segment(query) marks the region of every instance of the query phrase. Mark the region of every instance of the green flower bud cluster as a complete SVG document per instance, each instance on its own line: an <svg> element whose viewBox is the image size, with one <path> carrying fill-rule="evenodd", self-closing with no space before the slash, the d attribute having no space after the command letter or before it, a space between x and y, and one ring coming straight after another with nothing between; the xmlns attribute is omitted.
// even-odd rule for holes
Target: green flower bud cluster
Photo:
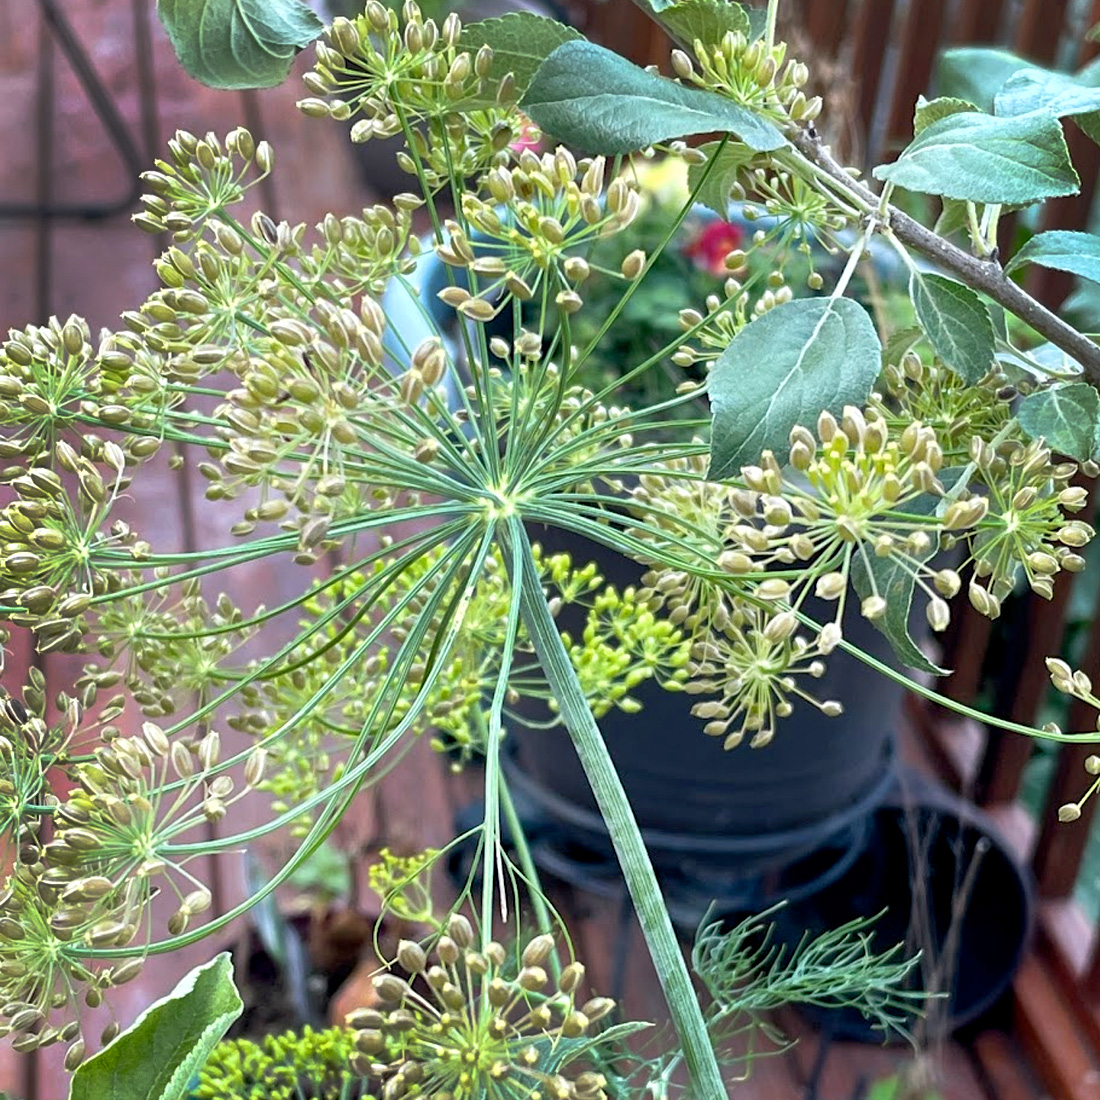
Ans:
<svg viewBox="0 0 1100 1100"><path fill-rule="evenodd" d="M674 621L655 612L645 591L631 587L620 590L608 586L592 599L581 638L574 642L567 634L563 637L594 716L600 718L614 707L628 714L640 711L642 705L629 693L646 681L655 680L668 690L677 690L688 677L690 641Z"/></svg>
<svg viewBox="0 0 1100 1100"><path fill-rule="evenodd" d="M639 200L636 185L624 175L613 180L604 193L605 163L602 157L578 161L563 146L540 156L525 148L514 168L496 167L485 176L486 199L470 191L462 194L462 213L474 237L458 222L447 222L448 239L435 249L443 262L469 270L472 280L471 291L455 285L443 290L441 299L475 322L493 319L499 308L496 299L528 301L540 291L544 277L550 280L543 293L553 294L556 306L568 315L582 306L579 289L589 271L577 255L590 242L622 231L638 216Z"/></svg>
<svg viewBox="0 0 1100 1100"><path fill-rule="evenodd" d="M105 947L127 944L136 931L125 910L120 910L111 894L101 895L102 884L93 878L83 881L80 893L72 889L59 907L59 889L40 865L19 864L0 896L0 994L3 998L0 1029L7 1034L13 1048L23 1053L61 1043L71 1044L65 1058L66 1069L73 1070L84 1059L85 1045L79 1018L81 1002L93 1008L102 1003L104 991L133 980L143 968L139 957L99 968L83 957L88 946ZM101 1041L108 1042L118 1030L114 1024L106 1028Z"/></svg>
<svg viewBox="0 0 1100 1100"><path fill-rule="evenodd" d="M373 979L380 1007L353 1011L346 1022L355 1032L354 1070L379 1082L384 1100L421 1096L445 1100L606 1100L605 1080L599 1072L579 1071L558 1050L563 1041L588 1036L591 1026L612 1011L615 1002L599 997L578 1003L577 995L584 976L584 965L573 961L553 983L544 967L556 944L550 935L536 936L520 954L518 963L502 945L492 941L478 948L471 922L455 914L434 946L431 958L418 943L403 940L398 949L398 962L409 975L408 981L388 972Z"/></svg>
<svg viewBox="0 0 1100 1100"><path fill-rule="evenodd" d="M61 433L71 432L74 443L90 427L117 429L129 424L134 410L121 389L117 365L109 355L106 364L91 346L87 323L72 315L63 323L55 317L46 325L10 331L9 338L0 345L0 421L13 430L0 441L0 460L48 461L53 445ZM25 471L22 466L0 469L0 480L7 481Z"/></svg>
<svg viewBox="0 0 1100 1100"><path fill-rule="evenodd" d="M208 222L218 223L225 209L240 202L246 193L270 173L275 162L271 146L265 141L256 142L247 130L239 128L230 133L223 142L211 132L201 138L180 129L168 143L171 160L155 160L155 170L144 173L141 178L150 191L142 197L143 212L134 217L135 224L152 234L169 233L178 245L200 237Z"/></svg>
<svg viewBox="0 0 1100 1100"><path fill-rule="evenodd" d="M73 703L66 695L59 696L56 701L58 711L65 717L59 722L46 721L47 703L44 675L33 665L27 672L28 680L18 698L0 687L0 826L5 867L13 865L21 856L36 856L41 826L41 815L53 801L52 788L53 772L69 752L75 729L71 719Z"/></svg>
<svg viewBox="0 0 1100 1100"><path fill-rule="evenodd" d="M192 704L194 694L210 695L220 687L228 659L255 633L256 627L243 625L244 614L224 592L211 605L201 594L199 581L193 578L176 589L168 586L140 595L126 595L95 606L91 630L99 659L88 663L76 685L82 692L122 683L148 719L165 718ZM154 574L167 581L169 573L159 568Z"/></svg>
<svg viewBox="0 0 1100 1100"><path fill-rule="evenodd" d="M369 885L382 902L384 910L403 920L414 924L441 927L434 914L434 904L431 883L432 870L440 854L437 850L430 848L408 856L395 855L389 848L382 848L368 870Z"/></svg>
<svg viewBox="0 0 1100 1100"><path fill-rule="evenodd" d="M786 43L777 43L769 49L762 38L750 39L745 33L729 31L713 45L697 39L691 44L695 60L679 49L672 53L673 72L682 80L721 94L759 114L770 118L778 124L812 122L821 112L822 102L819 96L807 98L803 90L809 79L809 69L804 63L792 60L785 64L787 48Z"/></svg>
<svg viewBox="0 0 1100 1100"><path fill-rule="evenodd" d="M66 441L58 440L52 456L61 472L46 464L26 466L8 482L16 497L0 511L0 611L7 620L36 632L39 651L73 651L81 647L84 631L84 615L93 600L117 587L117 577L100 568L99 558L112 552L140 560L149 547L135 539L128 524L116 520L107 531L102 530L119 491L126 483L123 450L111 441L105 444L106 459L113 467L113 479L107 480L90 459L78 454Z"/></svg>
<svg viewBox="0 0 1100 1100"><path fill-rule="evenodd" d="M121 738L114 722L125 707L121 695L101 705L94 722L85 721L84 707L63 695L56 700L64 720L51 726L44 723L45 700L42 676L33 671L21 702L7 696L0 710L0 805L16 849L8 854L11 869L0 895L0 1027L19 1051L60 1042L71 1043L65 1062L71 1070L83 1059L79 1004L97 1008L106 989L133 979L142 967L142 946L133 945L133 957L104 967L93 957L99 948L129 948L146 924L145 909L154 892L152 878L163 876L168 866L156 858L155 808L149 798L155 763L168 753L168 741L158 728L148 727L141 738ZM181 909L196 913L209 905L209 893L199 888L185 897ZM85 738L98 745L92 764L73 754ZM64 801L49 792L55 784L73 788ZM42 828L47 816L53 828ZM115 1031L111 1024L103 1041Z"/></svg>
<svg viewBox="0 0 1100 1100"><path fill-rule="evenodd" d="M190 1100L377 1100L378 1095L366 1081L356 1076L350 1069L350 1061L354 1053L353 1034L348 1028L336 1027L318 1031L306 1026L300 1032L290 1031L277 1036L266 1035L261 1045L246 1039L224 1040L216 1045L199 1075L198 1085L189 1094Z"/></svg>
<svg viewBox="0 0 1100 1100"><path fill-rule="evenodd" d="M934 515L934 502L944 491L938 476L944 461L933 429L913 421L895 436L879 413L846 407L840 422L826 411L819 416L816 433L797 426L790 435L789 469L782 469L772 452L765 452L760 465L741 469L745 489L731 492L732 508L744 518L729 530L729 546L718 563L735 576L763 569L792 568L800 571L789 581L770 576L754 590L768 598L798 604L810 587L818 598L837 602L837 613L825 643L826 652L834 646L841 630L847 592L854 567L863 568L870 591L861 600L860 613L871 620L886 613L885 597L867 563L879 559L900 567L932 602L931 623L941 630L945 625L937 591L938 571L926 563L939 547L941 523ZM980 508L980 497L974 502L959 500L959 529L981 518L970 510Z"/></svg>
<svg viewBox="0 0 1100 1100"><path fill-rule="evenodd" d="M898 363L887 364L882 376L882 392L872 395L869 405L888 422L891 432L900 432L909 423L916 421L933 428L947 467L964 466L969 462L969 442L974 436L990 441L1004 432L1012 420L1011 389L1006 391L1006 379L995 370L977 384L968 384L961 376L940 362L923 362L917 353L910 350L900 355Z"/></svg>
<svg viewBox="0 0 1100 1100"><path fill-rule="evenodd" d="M440 25L424 17L416 3L406 0L400 14L373 0L355 21L338 17L316 48L317 64L303 79L311 96L298 104L308 116L351 120L351 138L355 143L405 133L410 149L397 155L398 164L411 175L423 174L430 188L440 187L450 179L476 175L509 159L508 147L521 132L523 120L515 106L516 92L513 74L491 78L492 52L486 45L474 54L460 47L461 21L453 11Z"/></svg>
<svg viewBox="0 0 1100 1100"><path fill-rule="evenodd" d="M819 700L799 684L797 677L821 678L826 668L821 658L829 652L827 639L814 642L798 631L798 620L792 611L756 606L740 600L734 602L732 613L720 615L709 633L694 641L686 692L716 696L693 705L691 714L705 720L704 733L723 738L724 749L736 748L748 733L753 749L767 745L775 735L777 722L791 715L796 698L810 704L829 718L842 714L842 705L836 700Z"/></svg>
<svg viewBox="0 0 1100 1100"><path fill-rule="evenodd" d="M996 618L1002 601L1012 590L1021 571L1032 591L1047 599L1052 598L1054 578L1059 571L1080 572L1086 563L1079 551L1092 540L1094 528L1079 520L1067 520L1066 513L1078 512L1087 505L1087 490L1071 483L1079 468L1073 462L1055 462L1049 448L1040 441L1005 440L995 446L977 437L972 441L971 458L986 492L987 507L981 523L969 540L970 557L974 565L974 579L969 588L970 601L981 613Z"/></svg>

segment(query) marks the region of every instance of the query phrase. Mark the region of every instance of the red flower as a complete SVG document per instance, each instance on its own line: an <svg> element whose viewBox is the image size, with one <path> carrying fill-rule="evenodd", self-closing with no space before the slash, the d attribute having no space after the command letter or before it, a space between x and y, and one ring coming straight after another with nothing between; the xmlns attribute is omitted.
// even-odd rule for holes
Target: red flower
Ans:
<svg viewBox="0 0 1100 1100"><path fill-rule="evenodd" d="M701 228L683 247L682 252L694 261L696 267L718 277L728 274L725 264L726 256L731 252L740 248L744 239L744 231L740 226L718 219L714 219L704 224Z"/></svg>

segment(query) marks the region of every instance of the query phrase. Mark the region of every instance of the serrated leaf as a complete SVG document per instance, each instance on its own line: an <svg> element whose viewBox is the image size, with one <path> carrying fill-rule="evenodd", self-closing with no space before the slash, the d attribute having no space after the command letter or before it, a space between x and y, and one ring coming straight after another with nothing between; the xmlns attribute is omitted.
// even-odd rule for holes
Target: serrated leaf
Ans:
<svg viewBox="0 0 1100 1100"><path fill-rule="evenodd" d="M890 332L883 350L883 360L887 363L898 364L905 353L913 348L921 339L924 331L918 326L914 325L901 329L895 329Z"/></svg>
<svg viewBox="0 0 1100 1100"><path fill-rule="evenodd" d="M1071 273L1096 282L1100 282L1100 236L1078 231L1056 230L1037 234L1018 250L1006 267L1006 271L1011 272L1028 263Z"/></svg>
<svg viewBox="0 0 1100 1100"><path fill-rule="evenodd" d="M309 7L297 0L157 0L157 11L181 65L194 78L212 87L226 89L244 89L274 86L284 81L298 52L320 35L323 25Z"/></svg>
<svg viewBox="0 0 1100 1100"><path fill-rule="evenodd" d="M922 96L918 98L914 116L914 136L918 135L931 124L951 115L968 112L975 112L979 109L972 103L964 99L943 96L929 101Z"/></svg>
<svg viewBox="0 0 1100 1100"><path fill-rule="evenodd" d="M1091 87L1066 74L1035 68L1028 68L1013 74L998 92L993 103L996 115L1011 117L1038 111L1045 111L1056 117L1070 117L1100 110L1100 88Z"/></svg>
<svg viewBox="0 0 1100 1100"><path fill-rule="evenodd" d="M728 32L750 35L750 23L747 13L741 5L730 0L679 0L662 11L660 21L675 39L690 45L698 39L706 43L717 43Z"/></svg>
<svg viewBox="0 0 1100 1100"><path fill-rule="evenodd" d="M757 151L773 150L787 144L777 127L718 94L687 87L645 71L615 53L583 40L560 45L542 64L522 101L523 110L546 132L586 152L612 155L636 151L653 143L695 134L719 131L735 134L747 145Z"/></svg>
<svg viewBox="0 0 1100 1100"><path fill-rule="evenodd" d="M996 352L994 331L987 308L975 292L962 284L943 276L916 272L911 278L909 292L920 324L934 349L947 366L970 384L975 384L985 375L993 364Z"/></svg>
<svg viewBox="0 0 1100 1100"><path fill-rule="evenodd" d="M1021 400L1017 412L1018 421L1025 432L1032 438L1042 437L1053 450L1080 461L1100 458L1098 439L1100 435L1100 394L1088 383L1055 384L1031 394Z"/></svg>
<svg viewBox="0 0 1100 1100"><path fill-rule="evenodd" d="M894 163L877 167L873 176L913 191L969 201L995 204L1026 203L1077 193L1079 180L1072 166L1060 124L1051 115L1037 114L1006 118L974 113L959 113L932 123L908 146Z"/></svg>
<svg viewBox="0 0 1100 1100"><path fill-rule="evenodd" d="M906 666L932 675L945 675L949 672L930 661L915 643L909 630L916 583L913 573L914 564L927 562L939 551L934 543L924 554L911 555L905 562L891 556L879 557L873 553L852 555L851 582L861 601L875 594L886 600L887 609L883 616L871 622L886 638L898 659ZM905 504L905 511L917 515L931 515L936 511L941 499L931 494L923 494Z"/></svg>
<svg viewBox="0 0 1100 1100"><path fill-rule="evenodd" d="M222 953L209 963L189 972L168 995L152 1005L110 1044L82 1064L73 1076L69 1100L180 1100L195 1074L205 1063L211 1050L244 1008L233 982L232 962L228 953Z"/></svg>
<svg viewBox="0 0 1100 1100"><path fill-rule="evenodd" d="M737 179L739 171L753 160L754 152L742 143L734 141L707 143L699 147L699 151L706 155L706 161L698 164L692 163L688 169L688 184L691 191L696 194L696 201L708 207L724 220L728 220L730 215L730 192ZM713 158L716 162L707 172ZM707 176L699 186L705 172Z"/></svg>
<svg viewBox="0 0 1100 1100"><path fill-rule="evenodd" d="M526 91L539 67L555 49L567 42L583 38L580 32L555 20L528 12L513 12L502 16L464 25L459 40L459 49L469 51L473 56L483 46L488 45L494 52L489 74L489 81L493 86L508 73L512 73L519 95Z"/></svg>
<svg viewBox="0 0 1100 1100"><path fill-rule="evenodd" d="M950 115L979 110L975 105L966 100L954 97L942 96L930 101L921 96L918 100L914 116L914 136L918 135L931 124ZM950 199L943 199L943 208L935 226L935 231L945 237L965 227L968 221L968 213L966 204Z"/></svg>
<svg viewBox="0 0 1100 1100"><path fill-rule="evenodd" d="M789 431L796 425L814 426L821 411L828 410L839 416L845 405L865 403L881 367L881 346L874 326L864 307L848 298L798 299L773 309L744 327L713 365L708 384L713 420L711 439L711 476L721 478L735 473L744 465L757 463L765 449L771 450L783 461L789 450Z"/></svg>
<svg viewBox="0 0 1100 1100"><path fill-rule="evenodd" d="M987 47L960 47L946 50L941 54L937 64L935 86L942 96L969 101L985 112L992 112L995 96L1012 74L1020 70L1034 67L1027 60L1004 50Z"/></svg>

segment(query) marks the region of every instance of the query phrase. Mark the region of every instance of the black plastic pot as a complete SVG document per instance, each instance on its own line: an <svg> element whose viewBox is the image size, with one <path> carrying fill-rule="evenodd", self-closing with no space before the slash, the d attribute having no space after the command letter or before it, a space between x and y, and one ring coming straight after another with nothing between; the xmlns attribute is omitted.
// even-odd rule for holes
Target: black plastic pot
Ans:
<svg viewBox="0 0 1100 1100"><path fill-rule="evenodd" d="M796 868L799 861L824 847L835 851L838 862L855 859L870 812L881 800L891 778L894 722L902 692L893 682L868 670L861 662L838 651L830 656L826 677L811 683L816 697L840 699L845 715L830 720L809 704L796 702L794 714L780 723L772 744L756 750L744 744L729 752L702 731L703 722L690 714L692 697L647 684L632 693L643 703L641 713L632 716L613 709L600 722L600 728L660 874L682 875L685 861L700 863L709 875L729 880L728 904L756 905L814 887ZM559 836L544 854L544 863L555 863L554 850L587 851L594 860L610 854L610 845L589 786L564 728L535 728L548 714L530 712L531 726L514 728L509 777L540 823L556 825ZM607 581L621 587L638 582L642 567L579 536L539 529L530 534L551 551L569 550L576 562L596 561ZM890 659L886 641L863 620L849 624L849 638L885 661ZM820 871L826 880L844 870L841 862ZM559 625L575 632L564 611Z"/></svg>
<svg viewBox="0 0 1100 1100"><path fill-rule="evenodd" d="M926 989L930 967L940 967L942 977L930 992L946 992L949 997L926 1002L930 1040L978 1020L1005 994L1030 939L1035 915L1035 892L1030 873L984 813L935 782L904 769L892 785L884 802L874 813L868 842L846 872L811 898L793 902L777 913L778 938L792 946L804 935L835 928L855 918L880 914L872 935L874 950L885 950L904 941L909 955L922 951L922 967L913 973L913 988ZM838 1038L882 1043L883 1037L855 1010L813 1011L817 1023Z"/></svg>

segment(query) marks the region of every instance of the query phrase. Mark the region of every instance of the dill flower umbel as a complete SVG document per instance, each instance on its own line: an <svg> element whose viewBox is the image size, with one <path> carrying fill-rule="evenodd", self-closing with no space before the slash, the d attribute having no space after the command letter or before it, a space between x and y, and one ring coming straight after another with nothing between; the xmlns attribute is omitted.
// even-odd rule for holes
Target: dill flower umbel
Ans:
<svg viewBox="0 0 1100 1100"><path fill-rule="evenodd" d="M198 1084L190 1094L191 1100L372 1100L377 1095L370 1083L352 1073L348 1064L354 1050L351 1031L337 1027L318 1031L306 1026L301 1031L265 1036L261 1045L246 1039L225 1040L215 1047L200 1074Z"/></svg>
<svg viewBox="0 0 1100 1100"><path fill-rule="evenodd" d="M556 945L549 934L533 938L516 961L502 945L492 941L477 949L471 924L456 914L434 947L434 963L417 943L403 940L398 949L398 963L412 976L409 982L390 973L377 976L374 982L381 1006L352 1012L347 1023L356 1030L354 1068L383 1082L384 1100L423 1096L443 1100L606 1100L603 1076L592 1071L573 1072L564 1040L580 1038L614 1007L607 998L593 998L578 1006L576 994L585 970L577 961L566 966L554 984L543 967Z"/></svg>

